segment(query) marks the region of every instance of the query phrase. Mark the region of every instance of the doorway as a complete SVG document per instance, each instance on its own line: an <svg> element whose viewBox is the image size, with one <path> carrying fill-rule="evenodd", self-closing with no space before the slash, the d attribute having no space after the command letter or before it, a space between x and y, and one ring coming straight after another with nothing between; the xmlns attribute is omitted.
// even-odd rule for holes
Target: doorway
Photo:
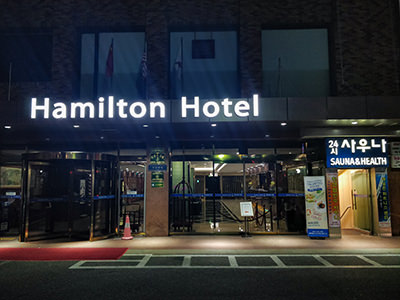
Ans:
<svg viewBox="0 0 400 300"><path fill-rule="evenodd" d="M72 239L93 240L106 237L116 232L116 225L117 215L115 195L115 176L116 162L115 157L108 155L100 155L70 152L72 153L35 153L23 155L23 180L22 199L22 220L19 240L24 241L38 240L61 237Z"/></svg>
<svg viewBox="0 0 400 300"><path fill-rule="evenodd" d="M354 230L369 233L372 231L371 210L371 195L370 172L368 169L339 169L338 174L340 208L341 228L345 230Z"/></svg>
<svg viewBox="0 0 400 300"><path fill-rule="evenodd" d="M172 168L170 202L170 233L182 232L191 233L218 233L222 234L241 233L245 231L245 221L240 212L240 202L252 202L254 216L248 219L248 229L250 233L257 234L270 233L279 234L286 233L305 234L305 207L303 178L306 172L305 156L287 155L261 155L255 154L243 156L236 154L219 154L215 155L189 155L172 157Z"/></svg>

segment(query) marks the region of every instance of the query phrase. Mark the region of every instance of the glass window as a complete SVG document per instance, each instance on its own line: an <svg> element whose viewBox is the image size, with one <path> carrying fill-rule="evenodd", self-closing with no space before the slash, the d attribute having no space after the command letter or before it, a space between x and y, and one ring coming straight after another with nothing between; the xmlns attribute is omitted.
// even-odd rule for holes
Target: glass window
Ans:
<svg viewBox="0 0 400 300"><path fill-rule="evenodd" d="M262 30L262 37L263 80L263 97L297 97L328 96L330 92L328 34L327 29L280 29L278 30Z"/></svg>
<svg viewBox="0 0 400 300"><path fill-rule="evenodd" d="M203 31L201 32L171 32L170 37L170 96L173 100L182 97L180 96L207 98L239 97L240 90L238 76L237 35L236 31Z"/></svg>
<svg viewBox="0 0 400 300"><path fill-rule="evenodd" d="M107 32L105 33L86 33L81 35L81 65L80 96L82 99L86 98L93 99L102 96L112 95L116 97L125 98L146 98L146 82L147 72L143 73L143 64L147 64L146 59L145 36L144 32Z"/></svg>

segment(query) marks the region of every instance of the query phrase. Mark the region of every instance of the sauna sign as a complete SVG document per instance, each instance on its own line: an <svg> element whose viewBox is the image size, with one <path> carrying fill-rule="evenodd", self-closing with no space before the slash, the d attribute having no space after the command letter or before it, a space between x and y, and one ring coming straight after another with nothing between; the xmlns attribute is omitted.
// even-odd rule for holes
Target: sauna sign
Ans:
<svg viewBox="0 0 400 300"><path fill-rule="evenodd" d="M327 167L330 168L360 168L383 167L388 167L388 150L387 141L382 138L328 138L326 141Z"/></svg>
<svg viewBox="0 0 400 300"><path fill-rule="evenodd" d="M53 101L49 98L40 99L36 98L31 98L31 119L118 119L141 119L145 118L156 119L168 119L171 113L166 110L173 105L167 105L168 101L135 101L131 102L124 99L115 99L112 95L107 98L99 97L97 102L85 101L79 101L67 102ZM199 118L203 117L210 118L214 118L223 116L227 118L238 117L246 118L251 116L254 117L259 117L259 102L258 95L253 95L252 99L231 100L228 98L216 100L204 101L200 101L199 97L194 97L194 99L181 98L179 108L181 118Z"/></svg>

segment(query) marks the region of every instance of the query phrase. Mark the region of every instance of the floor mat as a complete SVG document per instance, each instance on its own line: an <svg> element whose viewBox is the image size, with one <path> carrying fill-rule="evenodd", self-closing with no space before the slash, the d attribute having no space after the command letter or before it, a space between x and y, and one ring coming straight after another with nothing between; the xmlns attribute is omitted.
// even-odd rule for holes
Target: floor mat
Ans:
<svg viewBox="0 0 400 300"><path fill-rule="evenodd" d="M32 261L57 261L74 260L72 261L81 260L109 260L118 259L126 252L128 248L0 248L0 260Z"/></svg>

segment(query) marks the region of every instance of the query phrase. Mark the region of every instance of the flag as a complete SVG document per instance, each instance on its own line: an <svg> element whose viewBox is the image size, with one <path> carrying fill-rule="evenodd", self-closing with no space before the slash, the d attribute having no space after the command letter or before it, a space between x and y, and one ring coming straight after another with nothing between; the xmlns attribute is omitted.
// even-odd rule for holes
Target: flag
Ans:
<svg viewBox="0 0 400 300"><path fill-rule="evenodd" d="M175 84L174 82L175 88L175 92L174 94L177 99L181 97L183 93L183 39L181 38L180 46L179 47L175 61L173 70L174 72L174 76Z"/></svg>
<svg viewBox="0 0 400 300"><path fill-rule="evenodd" d="M113 75L114 70L113 53L113 38L112 40L109 49L106 64L106 76L108 77L112 77Z"/></svg>
<svg viewBox="0 0 400 300"><path fill-rule="evenodd" d="M147 60L147 45L145 42L143 54L139 66L139 70L137 79L136 84L138 92L140 98L145 99L147 98L147 79L148 75Z"/></svg>

